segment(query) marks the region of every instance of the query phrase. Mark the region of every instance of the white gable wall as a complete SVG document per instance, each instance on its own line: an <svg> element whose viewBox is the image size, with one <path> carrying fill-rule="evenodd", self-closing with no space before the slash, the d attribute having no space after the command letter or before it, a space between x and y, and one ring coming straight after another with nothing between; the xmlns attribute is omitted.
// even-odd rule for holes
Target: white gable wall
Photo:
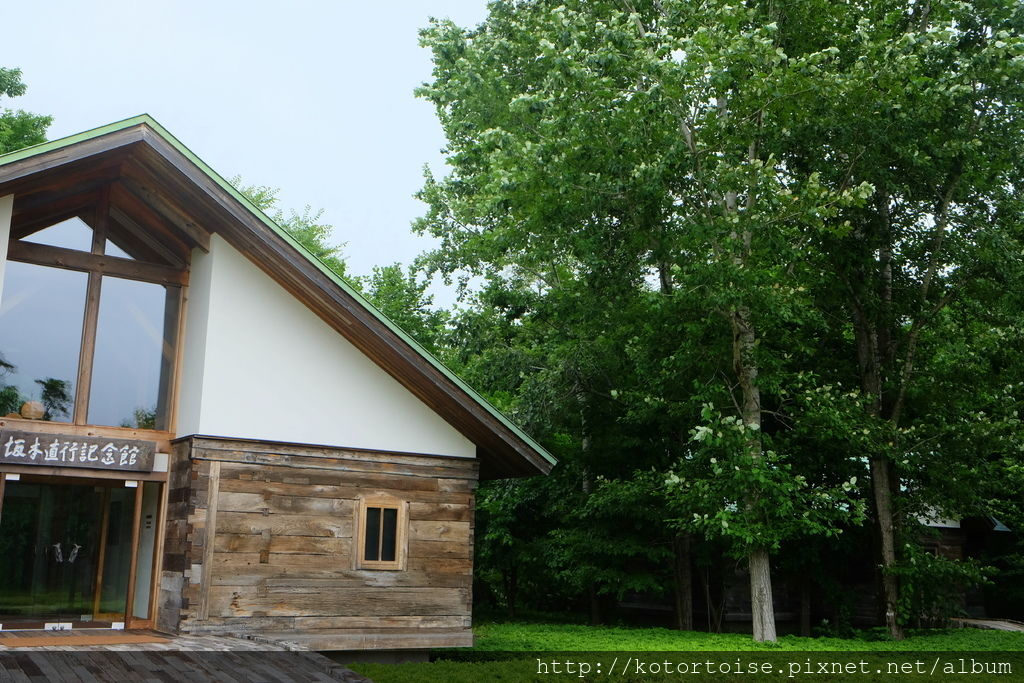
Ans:
<svg viewBox="0 0 1024 683"><path fill-rule="evenodd" d="M180 436L193 434L468 457L476 457L474 445L218 235L213 235L209 253L194 252L191 270L176 432Z"/></svg>

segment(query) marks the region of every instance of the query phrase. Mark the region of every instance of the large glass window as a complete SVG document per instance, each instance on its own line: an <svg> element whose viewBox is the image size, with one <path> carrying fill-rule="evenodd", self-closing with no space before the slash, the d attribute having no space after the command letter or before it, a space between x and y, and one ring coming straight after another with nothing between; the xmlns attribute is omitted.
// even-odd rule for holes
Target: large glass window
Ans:
<svg viewBox="0 0 1024 683"><path fill-rule="evenodd" d="M11 241L0 303L0 416L19 414L30 419L167 431L170 427L170 411L181 294L187 275L181 262L161 255L169 249L135 223L131 231L110 217L97 214L88 222L78 217L65 218L37 227L19 227L22 237Z"/></svg>
<svg viewBox="0 0 1024 683"><path fill-rule="evenodd" d="M109 425L149 429L165 429L165 407L161 403L161 387L167 388L173 357L173 335L177 314L178 288L114 277L103 277L102 281L88 420L90 424Z"/></svg>
<svg viewBox="0 0 1024 683"><path fill-rule="evenodd" d="M64 422L72 421L81 346L83 318L88 277L86 273L25 263L8 262L4 271L3 300L0 304L0 415L18 414L25 402L34 401L41 403L45 411L43 419Z"/></svg>

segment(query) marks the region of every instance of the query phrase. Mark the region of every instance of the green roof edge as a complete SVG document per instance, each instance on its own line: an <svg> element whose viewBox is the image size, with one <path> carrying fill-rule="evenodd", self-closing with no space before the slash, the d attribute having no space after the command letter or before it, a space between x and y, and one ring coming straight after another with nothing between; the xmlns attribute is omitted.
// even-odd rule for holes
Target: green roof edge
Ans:
<svg viewBox="0 0 1024 683"><path fill-rule="evenodd" d="M391 320L344 279L320 260L196 155L149 114L142 114L79 133L0 155L0 166L139 125L147 125L193 163L205 174L301 254L419 354L537 452L553 466L558 461L543 447L415 340Z"/></svg>

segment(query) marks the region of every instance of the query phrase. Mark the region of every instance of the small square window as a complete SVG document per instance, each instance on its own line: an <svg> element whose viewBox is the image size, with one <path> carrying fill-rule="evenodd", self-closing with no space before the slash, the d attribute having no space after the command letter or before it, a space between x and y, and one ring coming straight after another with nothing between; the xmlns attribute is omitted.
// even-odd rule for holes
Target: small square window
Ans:
<svg viewBox="0 0 1024 683"><path fill-rule="evenodd" d="M388 498L367 498L360 501L357 523L358 529L355 552L355 565L357 569L401 570L405 568L406 546L406 502Z"/></svg>

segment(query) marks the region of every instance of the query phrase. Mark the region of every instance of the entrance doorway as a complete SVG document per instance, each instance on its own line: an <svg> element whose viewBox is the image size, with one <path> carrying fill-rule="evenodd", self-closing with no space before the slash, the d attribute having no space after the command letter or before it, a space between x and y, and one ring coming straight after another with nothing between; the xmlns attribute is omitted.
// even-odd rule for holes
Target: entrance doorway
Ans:
<svg viewBox="0 0 1024 683"><path fill-rule="evenodd" d="M138 488L127 488L124 481L106 480L49 479L25 476L22 480L4 482L0 516L0 624L3 629L22 628L108 628L125 623L131 582L133 541L138 529L136 515Z"/></svg>

